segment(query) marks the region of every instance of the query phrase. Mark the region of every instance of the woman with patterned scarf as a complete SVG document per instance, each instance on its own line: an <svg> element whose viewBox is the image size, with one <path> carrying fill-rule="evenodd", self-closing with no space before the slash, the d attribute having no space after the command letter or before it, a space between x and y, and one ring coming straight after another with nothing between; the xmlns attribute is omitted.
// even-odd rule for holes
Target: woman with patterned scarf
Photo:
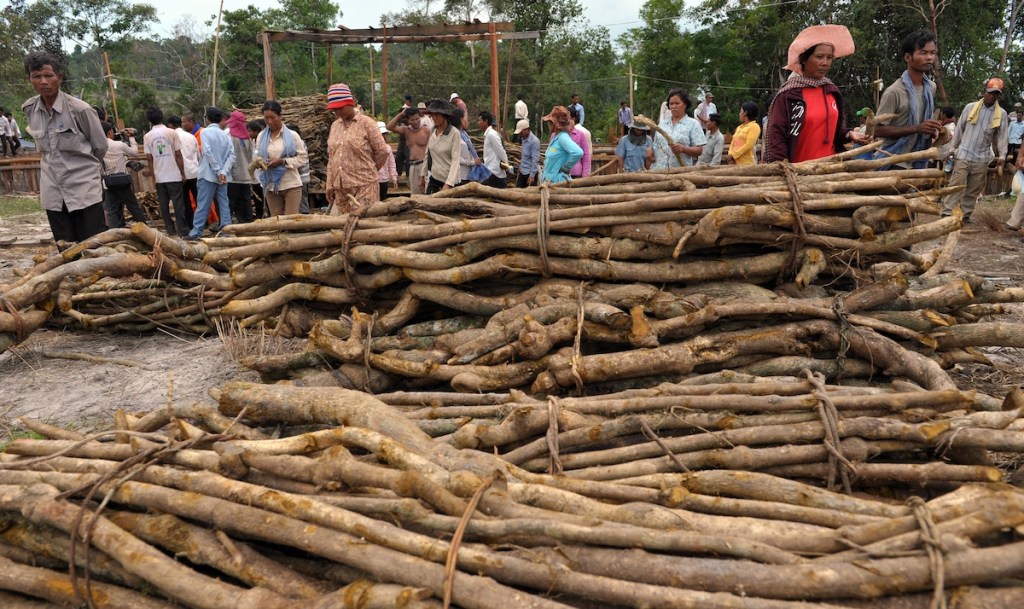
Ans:
<svg viewBox="0 0 1024 609"><path fill-rule="evenodd" d="M847 27L838 25L819 25L803 29L789 47L787 69L793 72L788 81L779 89L769 107L765 143L764 162L784 161L799 162L825 157L843 151L846 142L867 143L867 136L845 128L842 96L838 88L827 76L833 60L854 53L855 46Z"/></svg>
<svg viewBox="0 0 1024 609"><path fill-rule="evenodd" d="M266 168L260 173L260 179L270 216L298 214L301 196L301 179L299 169L307 162L308 154L303 140L285 126L282 117L282 108L279 102L271 100L265 102L262 108L267 127L257 137L256 147L258 156L265 162Z"/></svg>

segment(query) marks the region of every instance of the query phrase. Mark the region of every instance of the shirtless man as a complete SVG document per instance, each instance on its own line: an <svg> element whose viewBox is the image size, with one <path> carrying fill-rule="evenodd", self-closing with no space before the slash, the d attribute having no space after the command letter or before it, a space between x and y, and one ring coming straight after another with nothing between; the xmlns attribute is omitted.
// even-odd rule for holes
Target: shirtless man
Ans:
<svg viewBox="0 0 1024 609"><path fill-rule="evenodd" d="M403 135L409 150L409 169L408 176L411 194L423 194L420 184L426 169L425 163L426 149L430 133L429 129L422 125L419 111L414 108L404 108L386 125L389 131Z"/></svg>

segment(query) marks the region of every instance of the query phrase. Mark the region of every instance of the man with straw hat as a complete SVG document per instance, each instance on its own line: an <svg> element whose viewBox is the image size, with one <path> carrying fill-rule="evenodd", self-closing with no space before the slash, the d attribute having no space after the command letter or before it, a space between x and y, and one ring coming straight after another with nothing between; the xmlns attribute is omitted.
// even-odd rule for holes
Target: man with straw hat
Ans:
<svg viewBox="0 0 1024 609"><path fill-rule="evenodd" d="M387 162L390 148L384 140L375 120L358 112L356 108L356 100L347 84L339 83L329 86L327 109L332 111L337 118L331 126L328 140L327 199L333 215L343 214L379 201L378 171Z"/></svg>

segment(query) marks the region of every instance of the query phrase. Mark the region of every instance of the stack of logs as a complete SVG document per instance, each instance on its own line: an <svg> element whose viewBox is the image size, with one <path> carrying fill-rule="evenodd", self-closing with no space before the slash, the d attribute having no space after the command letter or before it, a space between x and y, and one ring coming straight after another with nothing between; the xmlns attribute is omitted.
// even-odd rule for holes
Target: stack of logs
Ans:
<svg viewBox="0 0 1024 609"><path fill-rule="evenodd" d="M849 441L890 451L925 452L942 438L949 453L968 448L1024 451L1023 396L1013 393L1005 411L968 413L979 401L970 393L839 387L809 373L805 379L663 386L656 392L538 402L507 395L367 394L344 389L229 383L218 392L219 408L178 404L139 417L119 411L113 429L87 437L26 419L24 424L48 439L14 441L0 458L0 591L5 608L38 596L63 607L89 598L96 607L209 608L443 607L680 607L736 609L822 609L846 607L921 609L949 600L961 608L1019 607L1024 600L1024 491L991 482L1000 476L993 468L934 462L919 466L855 462L835 469L857 489L887 482L889 498L834 492L781 476L815 477L828 466L828 450L851 456ZM488 434L440 434L434 422L461 416L479 426L499 412L505 418ZM839 446L815 410L839 412ZM951 491L926 501L907 491L923 487ZM773 473L729 470L732 457ZM568 467L563 475L546 472L558 460ZM645 467L659 453L668 468ZM592 466L567 469L574 457ZM958 486L964 479L990 482Z"/></svg>
<svg viewBox="0 0 1024 609"><path fill-rule="evenodd" d="M988 361L979 346L1024 346L1020 324L993 321L1024 300L1024 288L1000 288L971 275L944 271L959 238L960 216L937 219L940 170L875 171L888 163L839 157L818 162L599 176L553 187L501 191L472 183L434 196L392 199L348 217L284 217L229 227L226 235L186 244L142 225L107 232L45 261L1 292L0 350L17 343L46 321L94 329L144 331L159 327L205 333L222 321L309 339L306 351L244 359L274 385L230 383L215 393L219 408L180 403L140 417L118 412L113 429L87 438L31 420L24 424L47 439L14 441L0 457L0 579L4 607L34 596L59 604L147 607L689 607L770 609L873 607L1008 607L1024 605L1024 493L1000 481L1024 455L1024 396L1017 389L996 397L958 389L946 371L958 363ZM893 163L935 154L927 151L888 160Z"/></svg>

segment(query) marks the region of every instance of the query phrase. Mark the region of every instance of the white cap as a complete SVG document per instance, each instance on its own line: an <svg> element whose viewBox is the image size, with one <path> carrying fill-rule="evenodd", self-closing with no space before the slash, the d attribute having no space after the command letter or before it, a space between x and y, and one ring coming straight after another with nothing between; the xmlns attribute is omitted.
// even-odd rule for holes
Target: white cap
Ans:
<svg viewBox="0 0 1024 609"><path fill-rule="evenodd" d="M517 122L515 127L514 134L517 135L521 133L524 129L529 129L529 121L526 119L522 119Z"/></svg>
<svg viewBox="0 0 1024 609"><path fill-rule="evenodd" d="M459 97L458 93L452 93L450 97L450 101L451 101Z"/></svg>
<svg viewBox="0 0 1024 609"><path fill-rule="evenodd" d="M387 124L382 121L378 121L377 126L379 130L382 134L385 134L389 132L386 126L386 125Z"/></svg>

